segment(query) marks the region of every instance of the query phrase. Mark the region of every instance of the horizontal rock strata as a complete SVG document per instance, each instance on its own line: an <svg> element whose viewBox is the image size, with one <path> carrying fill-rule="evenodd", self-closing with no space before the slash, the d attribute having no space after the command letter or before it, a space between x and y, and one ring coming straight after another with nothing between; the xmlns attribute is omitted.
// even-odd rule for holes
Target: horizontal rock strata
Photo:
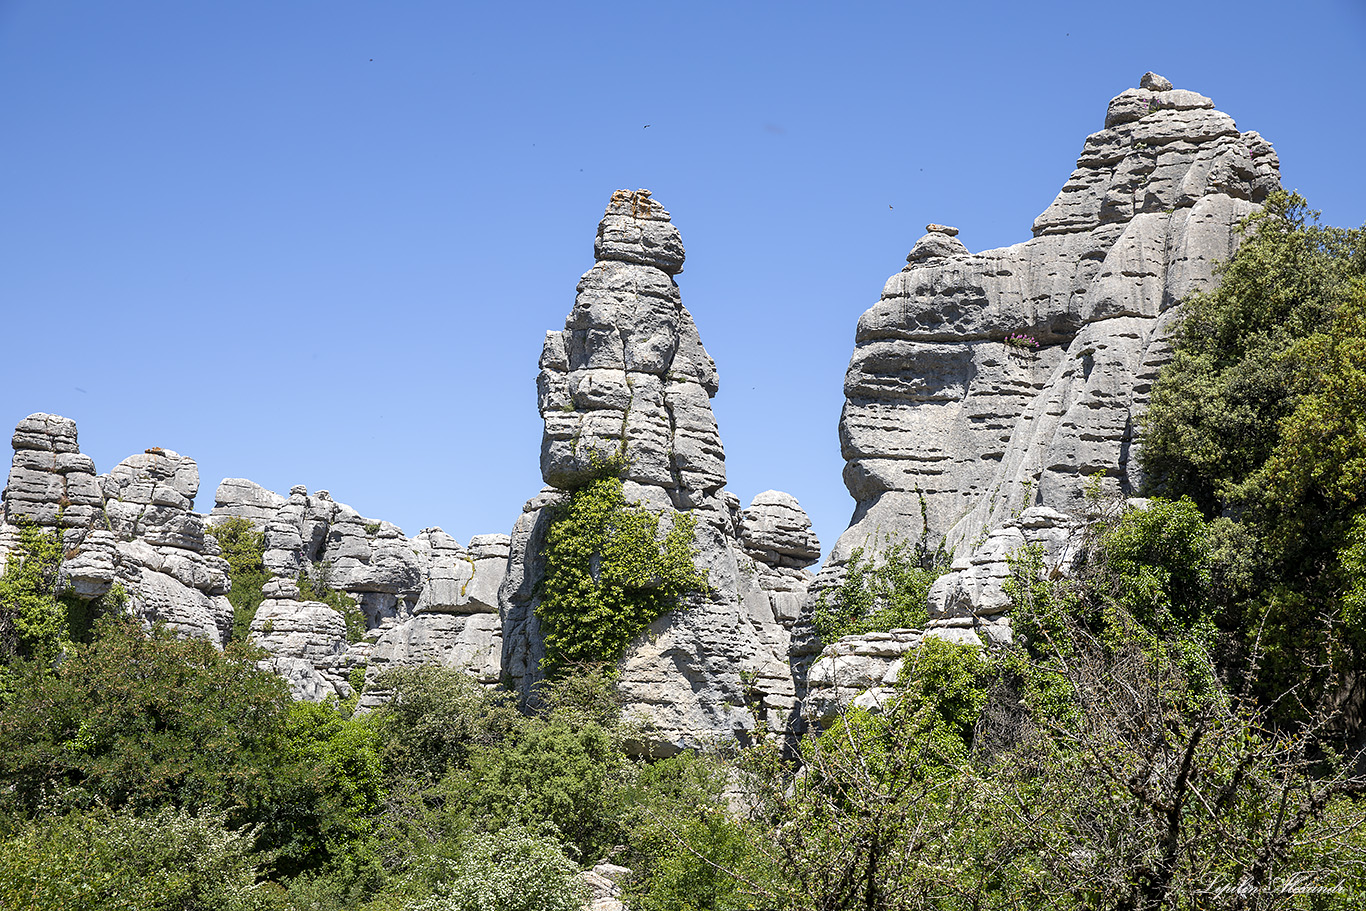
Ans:
<svg viewBox="0 0 1366 911"><path fill-rule="evenodd" d="M540 463L547 488L527 503L513 530L509 570L500 594L504 634L503 675L527 697L538 680L544 652L536 611L544 569L542 553L552 510L565 491L591 478L607 460L620 460L626 498L660 514L666 529L676 511L691 511L696 517L696 565L707 573L709 590L657 621L620 659L618 684L626 709L652 732L639 749L662 754L723 739L746 740L758 716L780 728L795 705L795 686L786 657L791 629L810 577L802 568L819 558L820 548L794 499L776 493L745 510L725 489L724 451L709 399L718 392L718 375L673 277L683 269L684 249L670 216L646 190L614 192L598 229L594 266L581 279L564 329L547 333L540 362L538 405L545 426Z"/></svg>
<svg viewBox="0 0 1366 911"><path fill-rule="evenodd" d="M832 580L855 547L892 538L944 540L960 554L1020 510L1039 503L1070 513L1082 509L1087 478L1100 474L1105 491L1127 495L1139 486L1136 427L1157 371L1170 358L1166 337L1178 302L1191 292L1211 287L1214 265L1230 256L1237 242L1236 226L1279 184L1277 156L1256 132L1243 132L1208 99L1149 74L1141 88L1127 90L1110 103L1103 129L1087 138L1075 170L1053 203L1034 221L1032 241L975 254L937 224L914 245L905 268L888 280L879 301L859 318L840 426L846 485L858 503L853 524L838 541L824 575Z"/></svg>

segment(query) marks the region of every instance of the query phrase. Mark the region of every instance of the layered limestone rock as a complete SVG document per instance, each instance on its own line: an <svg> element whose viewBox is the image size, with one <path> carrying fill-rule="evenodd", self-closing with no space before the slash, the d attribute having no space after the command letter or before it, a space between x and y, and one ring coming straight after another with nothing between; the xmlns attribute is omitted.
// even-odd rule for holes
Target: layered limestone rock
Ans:
<svg viewBox="0 0 1366 911"><path fill-rule="evenodd" d="M399 665L435 664L462 669L485 685L496 685L500 678L503 641L502 622L498 607L498 591L507 570L511 538L506 535L480 535L472 538L468 550L439 528L428 528L412 540L421 567L423 588L412 616L384 631L370 650L363 707L375 706L387 695L375 687L377 679L384 671Z"/></svg>
<svg viewBox="0 0 1366 911"><path fill-rule="evenodd" d="M725 491L724 452L709 400L718 390L718 375L672 277L682 271L684 248L668 213L645 190L614 192L598 230L594 267L582 277L565 329L546 333L538 380L539 409L545 424L541 456L542 475L548 487L528 503L513 530L508 574L500 591L504 636L503 675L526 696L539 679L544 650L536 612L546 530L563 491L587 481L609 461L621 462L626 498L661 514L661 534L679 509L696 515L695 562L707 574L708 590L657 621L627 651L619 665L619 688L627 710L652 728L651 742L641 748L664 753L721 739L745 739L757 714L780 728L794 704L795 689L786 657L788 632L807 583L801 567L815 560L820 551L794 499L755 504L752 522L755 552L773 563L756 561L743 544L740 503Z"/></svg>
<svg viewBox="0 0 1366 911"><path fill-rule="evenodd" d="M274 668L287 678L297 698L350 697L356 668L365 665L366 705L378 704L384 693L368 690L383 671L396 665L432 663L465 669L487 685L499 681L503 630L498 616L497 593L508 564L507 535L476 535L467 550L438 527L425 529L410 540L393 524L366 518L322 489L310 495L305 486L295 486L286 498L244 479L226 479L218 488L212 519L250 519L265 536L263 562L281 588L263 605L275 634L266 634L259 610L252 638L269 651ZM318 608L337 613L316 602L300 599L295 581L301 573L354 599L365 619L366 639L347 645L343 621L339 641L336 623Z"/></svg>
<svg viewBox="0 0 1366 911"><path fill-rule="evenodd" d="M264 586L265 600L259 605L250 628L251 643L262 648L269 654L261 665L285 677L295 699L322 701L330 697L347 698L354 692L350 680L352 670L365 664L366 650L353 648L348 639L345 618L338 611L321 602L301 600L298 585L289 580L273 579Z"/></svg>
<svg viewBox="0 0 1366 911"><path fill-rule="evenodd" d="M1034 225L1032 241L973 254L957 239L958 229L932 223L910 251L905 268L887 281L880 300L859 319L840 427L847 487L858 502L853 521L823 566L816 588L836 584L854 548L885 549L892 541L941 541L959 557L930 590L927 629L846 639L826 647L805 674L806 714L820 718L849 702L876 706L922 636L944 629L986 644L1010 639L1009 600L1003 589L1012 556L1033 545L1047 575L1066 575L1080 545L1088 486L1095 481L1104 497L1127 496L1141 485L1136 429L1158 371L1171 355L1166 339L1182 298L1214 282L1214 266L1234 253L1238 224L1280 185L1275 150L1255 132L1243 132L1208 99L1152 74L1111 101L1102 130L1088 137L1071 178Z"/></svg>
<svg viewBox="0 0 1366 911"><path fill-rule="evenodd" d="M228 568L211 537L206 539L204 518L192 511L200 480L195 460L157 447L124 460L106 475L96 476L93 461L79 451L75 422L63 417L39 413L21 420L11 441L15 452L4 498L5 521L11 526L23 521L61 530L63 547L60 583L64 592L84 600L103 598L117 583L127 595L126 610L149 624L161 622L181 634L201 637L221 645L231 631L232 609L225 596L229 586Z"/></svg>
<svg viewBox="0 0 1366 911"><path fill-rule="evenodd" d="M902 629L845 637L826 647L807 672L802 720L820 725L829 724L843 710L851 706L874 712L882 710L897 694L896 684L908 661L914 661L920 646L926 639L940 639L956 644L981 647L990 640L991 633L979 628L972 618L946 618L929 623L924 630Z"/></svg>
<svg viewBox="0 0 1366 911"><path fill-rule="evenodd" d="M1073 513L1082 509L1087 478L1100 474L1105 492L1127 495L1140 485L1135 432L1156 373L1170 356L1166 336L1181 298L1211 285L1214 265L1230 256L1237 243L1236 227L1279 184L1277 156L1256 132L1243 132L1208 99L1148 73L1142 85L1111 100L1103 129L1087 138L1075 170L1053 203L1034 221L1032 240L1006 248L970 254L951 229L936 224L914 245L905 268L887 281L880 301L860 317L840 425L846 485L858 503L853 523L834 548L823 577L832 581L855 547L928 535L963 554L1012 516L1035 504Z"/></svg>

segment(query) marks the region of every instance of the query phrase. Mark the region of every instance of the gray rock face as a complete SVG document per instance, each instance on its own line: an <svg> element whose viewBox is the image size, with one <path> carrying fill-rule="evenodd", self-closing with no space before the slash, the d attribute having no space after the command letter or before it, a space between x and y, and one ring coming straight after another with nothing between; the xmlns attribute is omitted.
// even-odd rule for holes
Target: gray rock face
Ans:
<svg viewBox="0 0 1366 911"><path fill-rule="evenodd" d="M78 450L76 422L63 417L37 412L20 421L12 438L12 446L15 452L4 496L4 519L12 525L23 519L45 526L81 529L91 528L103 519L103 499L96 479L93 461Z"/></svg>
<svg viewBox="0 0 1366 911"><path fill-rule="evenodd" d="M249 480L231 478L222 480L215 495L215 505L210 515L213 520L228 518L244 518L252 521L262 527L276 516L286 502L285 498Z"/></svg>
<svg viewBox="0 0 1366 911"><path fill-rule="evenodd" d="M803 715L806 722L821 725L829 724L841 710L851 706L874 712L881 711L896 694L895 685L907 661L914 661L919 648L926 639L939 639L961 645L983 646L985 642L1009 637L1009 620L986 624L967 617L932 621L924 630L902 629L842 638L824 649L807 673Z"/></svg>
<svg viewBox="0 0 1366 911"><path fill-rule="evenodd" d="M547 333L538 376L539 409L545 424L541 458L542 474L547 484L566 489L591 477L593 459L623 456L630 460L623 477L667 492L675 508L694 509L716 495L725 484L724 455L709 399L718 391L717 373L672 277L683 265L683 247L667 212L643 192L616 191L599 228L596 265L580 279L574 306L563 331Z"/></svg>
<svg viewBox="0 0 1366 911"><path fill-rule="evenodd" d="M509 562L507 535L477 535L466 549L439 528L426 528L410 540L391 523L369 520L322 489L310 495L306 487L295 486L287 499L244 479L226 479L218 489L213 519L248 518L264 531L264 563L275 577L280 595L271 602L271 619L286 637L252 634L271 653L275 668L289 679L297 697L314 699L351 693L347 675L357 666L365 664L367 687L385 670L396 665L430 663L463 668L488 685L499 681L503 637L496 596ZM294 581L302 571L357 600L369 628L366 640L346 647L344 624L338 641L333 625L319 623L316 602L300 601ZM385 694L367 691L362 705L377 706ZM291 610L299 616L281 621Z"/></svg>
<svg viewBox="0 0 1366 911"><path fill-rule="evenodd" d="M512 532L508 570L499 595L503 624L503 675L526 696L539 678L544 645L535 612L544 571L542 552L552 510L564 491L591 478L600 459L624 458L625 497L659 513L665 530L677 509L691 511L697 518L694 546L697 565L707 573L709 591L655 622L620 661L618 685L627 709L651 728L651 741L639 749L662 754L723 739L746 739L758 716L780 729L795 704L795 687L786 658L790 629L809 577L801 568L819 556L819 547L796 501L778 493L748 510L749 544L743 543L739 501L725 491L724 453L709 400L718 390L718 375L672 277L681 270L685 252L669 215L646 191L614 192L598 231L595 266L582 277L565 329L547 333L538 376L539 409L545 424L540 463L547 488L527 503Z"/></svg>
<svg viewBox="0 0 1366 911"><path fill-rule="evenodd" d="M846 485L858 503L854 522L837 543L821 579L832 581L855 547L896 538L917 540L924 531L962 553L1021 510L1038 503L1070 513L1081 509L1086 478L1100 472L1106 492L1127 494L1140 484L1135 429L1157 371L1170 358L1166 338L1178 300L1211 284L1214 264L1231 256L1237 242L1235 226L1279 185L1277 156L1257 133L1243 132L1209 100L1149 73L1142 88L1127 90L1110 103L1103 130L1087 137L1075 171L1053 203L1034 223L1032 240L1007 248L972 254L938 225L916 243L905 269L888 279L880 300L859 319L840 427Z"/></svg>
<svg viewBox="0 0 1366 911"><path fill-rule="evenodd" d="M39 413L21 420L12 441L15 453L4 499L6 523L29 521L45 527L61 528L64 554L59 577L64 592L88 601L105 596L116 583L128 593L127 610L148 624L161 622L181 634L201 637L222 645L231 629L233 611L225 596L229 585L226 565L212 540L205 538L203 517L191 512L200 481L194 460L158 447L124 460L107 475L96 477L93 460L79 452L75 423L67 418Z"/></svg>
<svg viewBox="0 0 1366 911"><path fill-rule="evenodd" d="M1012 604L1002 585L1011 575L1009 559L1027 547L1039 547L1047 577L1056 578L1069 576L1079 552L1085 524L1083 519L1043 506L1035 506L1023 511L1019 517L992 531L981 545L954 561L949 572L937 579L929 591L928 606L931 618L986 618L1004 614Z"/></svg>
<svg viewBox="0 0 1366 911"><path fill-rule="evenodd" d="M793 496L780 491L766 491L755 496L749 507L740 511L738 524L740 540L747 554L757 561L772 567L803 568L819 561L821 550L809 519Z"/></svg>
<svg viewBox="0 0 1366 911"><path fill-rule="evenodd" d="M320 702L330 697L347 698L353 693L347 677L354 667L364 664L364 657L349 648L345 621L341 614L321 602L298 601L298 588L282 579L268 584L267 599L262 602L251 625L251 642L270 653L261 666L275 671L287 680L294 698Z"/></svg>

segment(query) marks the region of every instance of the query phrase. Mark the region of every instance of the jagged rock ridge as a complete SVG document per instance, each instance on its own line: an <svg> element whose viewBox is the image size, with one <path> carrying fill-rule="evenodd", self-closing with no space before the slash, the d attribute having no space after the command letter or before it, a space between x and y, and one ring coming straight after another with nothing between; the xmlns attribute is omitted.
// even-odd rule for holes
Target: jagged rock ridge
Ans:
<svg viewBox="0 0 1366 911"><path fill-rule="evenodd" d="M1167 335L1183 297L1212 286L1216 264L1229 258L1238 244L1237 225L1279 186L1279 162L1271 145L1254 132L1243 132L1209 100L1150 73L1110 102L1103 129L1087 138L1075 170L1052 204L1033 223L1033 239L1007 248L970 254L953 228L930 224L876 304L859 319L840 427L847 487L858 502L853 520L823 567L805 611L814 609L815 592L837 581L854 547L880 550L896 539L942 541L959 556L931 590L926 635L962 628L978 643L1009 639L1008 598L1002 588L1012 555L1025 545L1037 546L1050 573L1067 574L1082 536L1087 486L1095 478L1102 496L1129 496L1141 486L1136 430L1158 371L1170 357ZM840 642L825 651L805 676L807 703L819 713L863 688L876 692L915 637L908 632L894 656L883 643Z"/></svg>

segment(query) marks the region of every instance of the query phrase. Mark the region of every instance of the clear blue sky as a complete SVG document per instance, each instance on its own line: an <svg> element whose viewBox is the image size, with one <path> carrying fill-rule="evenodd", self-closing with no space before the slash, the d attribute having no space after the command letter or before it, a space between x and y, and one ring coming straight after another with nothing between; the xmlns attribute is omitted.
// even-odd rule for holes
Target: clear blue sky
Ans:
<svg viewBox="0 0 1366 911"><path fill-rule="evenodd" d="M855 324L929 221L957 225L973 251L1020 242L1068 176L1086 135L1101 128L1107 101L1152 69L1200 93L1278 148L1286 186L1299 189L1334 225L1366 222L1366 3L1356 0L1123 3L629 3L83 2L0 0L0 424L43 410L73 417L100 471L154 444L195 456L204 478L198 508L208 510L221 477L245 476L282 493L301 482L407 531L438 524L458 537L510 530L524 500L541 488L534 376L544 330L563 327L578 277L591 266L594 230L612 189L648 187L673 214L689 254L679 285L722 376L716 408L732 489L745 501L768 487L789 490L809 509L827 551L853 511L841 479L837 424Z"/></svg>

